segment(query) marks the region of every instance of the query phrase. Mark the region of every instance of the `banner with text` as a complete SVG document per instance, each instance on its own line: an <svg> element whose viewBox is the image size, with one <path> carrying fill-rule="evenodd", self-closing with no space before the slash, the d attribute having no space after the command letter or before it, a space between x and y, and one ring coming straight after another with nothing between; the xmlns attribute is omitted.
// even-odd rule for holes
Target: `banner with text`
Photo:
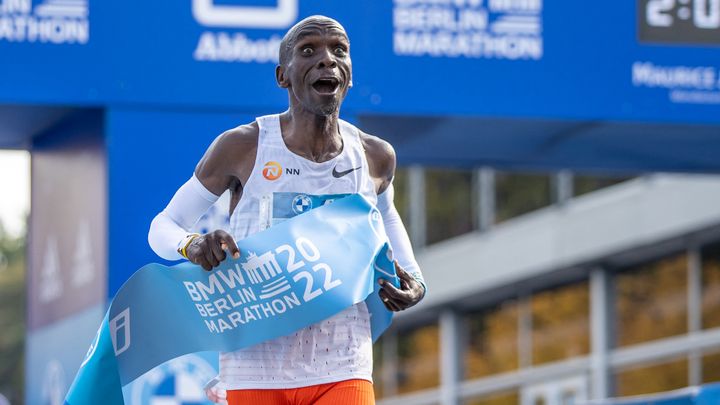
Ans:
<svg viewBox="0 0 720 405"><path fill-rule="evenodd" d="M186 263L171 267L155 264L144 266L127 281L114 299L66 399L66 404L123 403L122 387L151 369L173 358L200 351L233 351L287 334L327 318L354 304L364 301L370 310L373 339L377 339L390 324L392 316L375 292L378 278L384 278L398 286L380 212L360 195L353 195L291 219L239 242L241 257L236 260L227 260L215 271L205 272L198 266Z"/></svg>

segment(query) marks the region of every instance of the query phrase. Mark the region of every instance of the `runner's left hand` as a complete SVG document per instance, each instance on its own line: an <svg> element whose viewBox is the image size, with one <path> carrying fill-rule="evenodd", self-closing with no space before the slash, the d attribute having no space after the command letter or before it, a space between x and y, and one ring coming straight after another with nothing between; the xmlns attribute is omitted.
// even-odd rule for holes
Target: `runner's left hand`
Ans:
<svg viewBox="0 0 720 405"><path fill-rule="evenodd" d="M379 295L388 310L396 312L404 310L413 306L419 302L424 297L425 291L424 287L401 267L396 260L394 263L397 275L400 279L400 288L395 287L392 283L384 279L380 279L379 282L382 288L379 291Z"/></svg>

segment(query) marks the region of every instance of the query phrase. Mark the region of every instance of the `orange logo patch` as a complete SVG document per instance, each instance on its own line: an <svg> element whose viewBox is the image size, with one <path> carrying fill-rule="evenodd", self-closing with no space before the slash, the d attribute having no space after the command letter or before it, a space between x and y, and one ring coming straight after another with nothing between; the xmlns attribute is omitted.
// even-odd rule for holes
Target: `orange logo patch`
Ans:
<svg viewBox="0 0 720 405"><path fill-rule="evenodd" d="M274 181L280 177L282 173L282 168L279 163L274 161L270 161L265 164L262 172L263 176L268 180Z"/></svg>

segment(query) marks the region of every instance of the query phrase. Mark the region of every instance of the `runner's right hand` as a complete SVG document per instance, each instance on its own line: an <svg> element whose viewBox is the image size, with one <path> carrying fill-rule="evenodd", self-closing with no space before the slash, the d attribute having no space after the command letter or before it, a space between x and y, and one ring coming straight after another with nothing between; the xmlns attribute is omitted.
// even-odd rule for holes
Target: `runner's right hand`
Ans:
<svg viewBox="0 0 720 405"><path fill-rule="evenodd" d="M240 252L232 236L223 230L216 230L193 239L186 249L187 259L193 263L201 266L204 270L209 271L216 267L226 259L226 255L225 250L229 250L233 258L236 259L240 257Z"/></svg>

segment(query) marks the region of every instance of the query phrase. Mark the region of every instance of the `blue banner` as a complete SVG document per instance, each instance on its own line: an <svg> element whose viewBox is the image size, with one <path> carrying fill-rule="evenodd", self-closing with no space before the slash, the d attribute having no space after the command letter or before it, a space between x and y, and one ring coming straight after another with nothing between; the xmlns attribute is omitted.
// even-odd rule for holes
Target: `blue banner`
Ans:
<svg viewBox="0 0 720 405"><path fill-rule="evenodd" d="M461 1L407 0L354 2L318 0L203 0L150 2L141 0L113 1L73 0L71 5L51 0L0 0L0 104L62 105L164 107L256 111L283 111L287 106L287 94L278 88L273 73L280 41L287 30L300 19L315 14L330 15L345 25L352 42L353 65L356 69L355 85L343 105L344 111L374 115L478 115L486 117L528 117L549 119L690 122L720 123L720 67L716 53L720 42L720 11L715 0L647 0L571 1L515 0ZM461 82L442 72L468 72L474 79Z"/></svg>
<svg viewBox="0 0 720 405"><path fill-rule="evenodd" d="M241 257L236 260L226 260L216 271L206 272L190 262L171 267L151 263L137 271L122 287L113 301L66 399L67 404L123 404L122 387L158 365L185 354L203 351L233 351L287 334L327 318L354 304L365 301L371 314L373 339L377 339L390 324L393 315L384 306L376 292L378 278L384 278L398 285L380 212L360 195L353 195L298 216L239 242Z"/></svg>

